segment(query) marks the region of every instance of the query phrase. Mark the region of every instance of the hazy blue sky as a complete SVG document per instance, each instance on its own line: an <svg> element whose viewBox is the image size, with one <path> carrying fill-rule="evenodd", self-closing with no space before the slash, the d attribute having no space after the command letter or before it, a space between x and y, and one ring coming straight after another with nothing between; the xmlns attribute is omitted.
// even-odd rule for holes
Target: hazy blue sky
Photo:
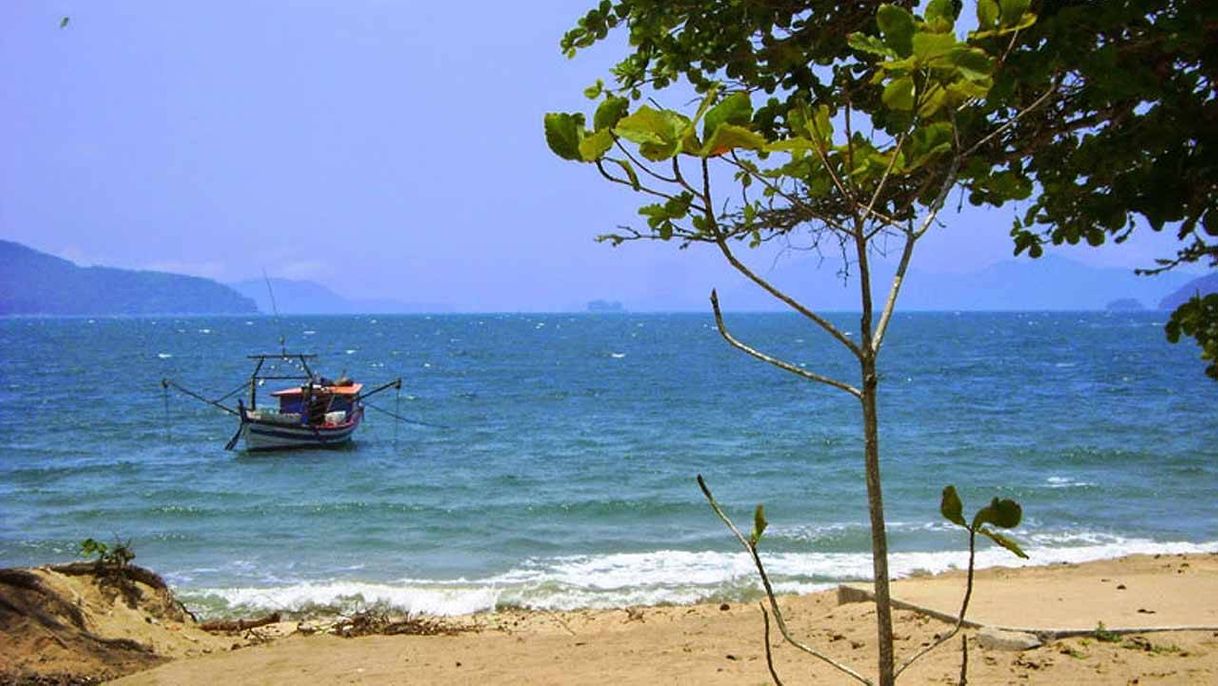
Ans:
<svg viewBox="0 0 1218 686"><path fill-rule="evenodd" d="M252 0L181 3L158 0L4 0L0 13L0 236L83 263L177 271L230 281L259 276L263 267L274 276L317 280L346 295L450 303L466 309L558 309L596 298L687 302L689 295L736 282L710 251L677 251L670 245L634 245L615 249L592 242L594 234L633 219L638 197L602 182L593 170L552 157L543 142L541 118L547 110L587 108L580 90L602 75L623 50L621 40L567 61L557 49L558 39L592 0L467 3L418 3L401 0ZM928 238L917 259L924 271L965 271L1008 258L1011 211L949 216L949 226ZM1171 237L1148 235L1114 250L1066 250L1068 256L1090 264L1137 267L1170 250Z"/></svg>

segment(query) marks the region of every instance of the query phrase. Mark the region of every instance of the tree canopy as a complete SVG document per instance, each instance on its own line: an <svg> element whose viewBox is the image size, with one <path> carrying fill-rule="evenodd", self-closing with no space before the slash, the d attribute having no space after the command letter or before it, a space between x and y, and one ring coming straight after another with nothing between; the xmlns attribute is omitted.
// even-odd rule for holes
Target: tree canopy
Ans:
<svg viewBox="0 0 1218 686"><path fill-rule="evenodd" d="M1147 271L1195 262L1218 266L1218 86L1218 4L1204 0L1116 0L1100 3L1078 0L979 0L976 4L974 38L1002 68L992 71L984 99L954 123L963 140L978 140L997 123L1025 110L1027 114L992 138L957 173L971 204L996 206L1015 200L1026 202L1012 229L1015 254L1041 255L1046 244L1123 242L1134 230L1174 231L1181 248ZM891 105L910 94L903 82L882 91L870 88L880 63L842 58L874 48L873 56L883 56L879 38L905 30L891 23L897 15L877 1L769 0L761 3L730 0L604 0L562 38L562 48L571 56L621 26L629 33L631 50L613 69L616 95L635 98L685 79L703 94L716 87L765 97L751 117L752 130L771 139L796 132L801 124L787 119L799 103L849 102L854 112L869 114L878 128L892 133L900 128L902 114L890 118L877 101L886 95ZM1218 328L1208 309L1196 304L1173 315L1169 338L1175 340L1181 331L1197 339L1218 376L1218 343L1193 333ZM923 11L927 17L959 14L961 1L926 2ZM888 6L907 10L917 3L899 0Z"/></svg>
<svg viewBox="0 0 1218 686"><path fill-rule="evenodd" d="M615 243L649 239L713 245L744 276L817 326L856 358L860 375L856 381L826 376L755 349L729 332L713 290L710 298L720 334L735 348L797 376L845 392L860 401L876 595L879 684L887 686L925 650L896 666L888 586L887 547L880 480L877 390L880 383L877 360L916 244L936 223L949 192L961 184L978 201L997 205L1029 197L1032 188L1017 159L1006 156L1011 131L1029 114L1050 101L1062 83L1057 77L1030 85L1010 75L1005 67L1020 34L1037 21L1028 0L980 0L973 21L960 22L961 5L951 0L930 0L918 15L900 4L758 3L729 1L660 3L625 1L598 5L563 41L568 52L601 40L615 25L629 26L633 51L613 70L617 86L593 85L584 94L598 103L591 114L558 112L545 115L546 142L558 157L592 166L607 180L650 198L639 210L644 226L622 227L601 237ZM860 313L858 335L847 333L754 271L737 254L738 244L753 246L779 238L835 247L857 273ZM889 245L899 246L896 273L882 302L873 302L871 267L876 254ZM686 110L667 108L649 97L684 77L704 96ZM753 538L743 540L761 569L755 549L765 522L759 508ZM969 546L978 532L1021 553L1013 542L975 523ZM841 671L867 684L871 681L835 662Z"/></svg>

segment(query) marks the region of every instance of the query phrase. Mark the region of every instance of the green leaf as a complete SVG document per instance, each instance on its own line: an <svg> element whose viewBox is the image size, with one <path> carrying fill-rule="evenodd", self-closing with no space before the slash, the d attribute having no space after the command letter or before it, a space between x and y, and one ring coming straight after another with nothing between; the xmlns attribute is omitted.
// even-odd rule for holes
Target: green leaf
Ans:
<svg viewBox="0 0 1218 686"><path fill-rule="evenodd" d="M947 95L952 103L957 104L976 98L982 98L986 96L992 84L991 80L987 78L982 80L974 81L962 79L951 84L947 87Z"/></svg>
<svg viewBox="0 0 1218 686"><path fill-rule="evenodd" d="M703 97L693 119L694 122L700 121L702 118L715 102L720 88L716 85L709 88Z"/></svg>
<svg viewBox="0 0 1218 686"><path fill-rule="evenodd" d="M601 104L594 113L594 130L611 129L625 116L629 108L629 101L625 98L609 95Z"/></svg>
<svg viewBox="0 0 1218 686"><path fill-rule="evenodd" d="M768 146L765 137L742 126L723 124L716 128L699 153L702 157L711 157L720 155L734 149L764 150Z"/></svg>
<svg viewBox="0 0 1218 686"><path fill-rule="evenodd" d="M970 32L969 37L973 40L978 40L986 38L1006 36L1029 27L1035 24L1037 20L1037 15L1028 11L1017 23L1005 27L982 31Z"/></svg>
<svg viewBox="0 0 1218 686"><path fill-rule="evenodd" d="M994 498L990 504L978 511L973 520L972 526L975 529L985 524L991 524L1003 528L1014 528L1020 523L1022 516L1021 506L1015 500Z"/></svg>
<svg viewBox="0 0 1218 686"><path fill-rule="evenodd" d="M850 34L848 38L848 45L854 50L865 53L885 57L897 57L896 52L890 48L879 38L862 33L856 32Z"/></svg>
<svg viewBox="0 0 1218 686"><path fill-rule="evenodd" d="M1028 556L1022 549L1015 540L1007 536L991 530L983 527L976 531L988 537L996 543L1021 558L1027 559Z"/></svg>
<svg viewBox="0 0 1218 686"><path fill-rule="evenodd" d="M949 53L959 45L954 36L950 34L940 34L925 32L917 32L912 39L912 50L914 58L919 64L926 65Z"/></svg>
<svg viewBox="0 0 1218 686"><path fill-rule="evenodd" d="M927 21L934 19L944 21L950 25L954 25L957 15L958 10L954 0L930 0L925 9L924 16Z"/></svg>
<svg viewBox="0 0 1218 686"><path fill-rule="evenodd" d="M1001 12L1001 25L1005 27L1013 26L1021 22L1030 6L1030 0L999 0L999 4Z"/></svg>
<svg viewBox="0 0 1218 686"><path fill-rule="evenodd" d="M746 126L751 122L753 110L751 100L747 93L737 92L729 95L705 113L703 137L709 139L718 127L722 124L729 124L739 126Z"/></svg>
<svg viewBox="0 0 1218 686"><path fill-rule="evenodd" d="M620 166L626 174L634 191L640 191L640 186L639 177L631 164L627 160L613 159L610 160Z"/></svg>
<svg viewBox="0 0 1218 686"><path fill-rule="evenodd" d="M764 532L768 525L765 515L763 504L758 504L755 510L754 517L754 526L749 540L754 547L758 544Z"/></svg>
<svg viewBox="0 0 1218 686"><path fill-rule="evenodd" d="M656 110L647 106L642 106L634 113L620 120L614 129L615 133L621 137L638 144L640 153L650 161L662 161L672 158L681 149L682 141L690 126L689 120L674 112Z"/></svg>
<svg viewBox="0 0 1218 686"><path fill-rule="evenodd" d="M997 0L978 0L977 5L977 18L979 27L985 30L996 28L998 25L1000 14L1000 8Z"/></svg>
<svg viewBox="0 0 1218 686"><path fill-rule="evenodd" d="M582 161L589 162L599 160L612 147L614 140L612 135L609 129L602 129L583 139L579 142L579 150Z"/></svg>
<svg viewBox="0 0 1218 686"><path fill-rule="evenodd" d="M911 52L911 38L914 33L915 25L913 15L905 9L891 4L882 4L877 11L876 19L885 44L900 56L908 56Z"/></svg>
<svg viewBox="0 0 1218 686"><path fill-rule="evenodd" d="M643 105L634 113L621 119L614 128L615 133L625 139L639 144L648 143L662 143L672 138L671 124L661 111Z"/></svg>
<svg viewBox="0 0 1218 686"><path fill-rule="evenodd" d="M823 147L828 146L831 141L833 132L829 109L824 105L819 105L814 109L809 108L806 104L801 104L789 111L788 118L792 131L797 134L806 134L807 138L818 143Z"/></svg>
<svg viewBox="0 0 1218 686"><path fill-rule="evenodd" d="M796 154L800 154L810 152L816 150L816 146L811 140L801 137L795 137L773 142L767 144L765 148L766 152L786 152Z"/></svg>
<svg viewBox="0 0 1218 686"><path fill-rule="evenodd" d="M914 105L914 84L913 79L907 76L893 80L883 89L882 100L885 105L894 110L907 111L912 110Z"/></svg>
<svg viewBox="0 0 1218 686"><path fill-rule="evenodd" d="M584 89L583 94L589 99L594 100L602 94L604 85L603 80L597 79L596 83L593 85Z"/></svg>
<svg viewBox="0 0 1218 686"><path fill-rule="evenodd" d="M962 515L963 505L954 485L948 485L943 489L940 510L941 514L945 519L962 527L969 528Z"/></svg>
<svg viewBox="0 0 1218 686"><path fill-rule="evenodd" d="M548 146L555 154L564 159L575 161L583 161L580 151L580 142L584 125L584 116L579 113L572 114L566 113L547 113L544 118L545 135Z"/></svg>
<svg viewBox="0 0 1218 686"><path fill-rule="evenodd" d="M948 59L963 77L971 81L978 81L989 79L993 71L993 62L985 52L976 48L970 48L961 46L952 50L948 55Z"/></svg>
<svg viewBox="0 0 1218 686"><path fill-rule="evenodd" d="M947 93L945 89L939 84L932 84L923 96L918 106L918 114L924 117L929 117L936 113L946 103Z"/></svg>

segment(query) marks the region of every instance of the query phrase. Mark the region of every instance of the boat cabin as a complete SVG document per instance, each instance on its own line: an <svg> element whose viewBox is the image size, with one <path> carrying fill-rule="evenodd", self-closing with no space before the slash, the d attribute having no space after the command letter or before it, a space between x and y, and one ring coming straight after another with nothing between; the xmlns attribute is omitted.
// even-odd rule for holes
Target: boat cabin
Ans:
<svg viewBox="0 0 1218 686"><path fill-rule="evenodd" d="M333 424L341 424L347 420L359 396L363 384L351 383L344 385L323 385L311 383L301 386L272 392L271 395L279 400L279 416L296 416L305 419L302 423L310 425Z"/></svg>

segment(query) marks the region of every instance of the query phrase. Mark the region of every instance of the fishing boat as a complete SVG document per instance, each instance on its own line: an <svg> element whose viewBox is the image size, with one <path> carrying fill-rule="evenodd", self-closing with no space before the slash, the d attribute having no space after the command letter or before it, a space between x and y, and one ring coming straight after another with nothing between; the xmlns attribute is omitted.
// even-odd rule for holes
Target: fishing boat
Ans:
<svg viewBox="0 0 1218 686"><path fill-rule="evenodd" d="M336 447L349 443L364 418L365 399L390 388L401 389L401 378L396 379L365 392L363 385L345 376L332 380L316 373L309 364L317 355L285 352L249 355L256 365L248 380L229 394L217 400L211 400L166 378L161 381L165 389L173 388L237 417L240 423L224 449L231 450L243 439L247 451ZM258 390L268 381L296 381L294 385L269 393L274 402L269 406L259 406ZM248 404L239 398L234 409L223 402L248 389Z"/></svg>

